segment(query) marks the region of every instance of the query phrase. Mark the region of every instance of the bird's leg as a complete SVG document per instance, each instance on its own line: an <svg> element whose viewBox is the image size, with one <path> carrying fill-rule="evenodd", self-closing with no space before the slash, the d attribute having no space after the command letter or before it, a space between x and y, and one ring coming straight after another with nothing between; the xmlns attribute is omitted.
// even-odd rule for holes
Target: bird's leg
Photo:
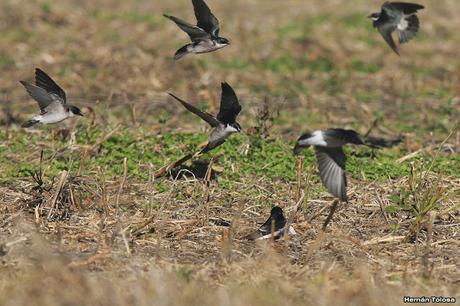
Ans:
<svg viewBox="0 0 460 306"><path fill-rule="evenodd" d="M335 199L331 207L329 214L326 219L323 225L322 230L325 231L328 225L332 219L333 215L335 212L337 208L339 203L340 203L340 200L336 199Z"/></svg>

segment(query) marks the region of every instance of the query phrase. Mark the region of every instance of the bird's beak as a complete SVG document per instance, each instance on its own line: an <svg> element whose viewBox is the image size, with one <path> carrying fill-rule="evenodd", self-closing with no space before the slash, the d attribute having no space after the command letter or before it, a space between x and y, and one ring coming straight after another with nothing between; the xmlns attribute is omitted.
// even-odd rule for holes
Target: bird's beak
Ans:
<svg viewBox="0 0 460 306"><path fill-rule="evenodd" d="M373 18L372 14L370 15L369 15L366 17L370 19Z"/></svg>
<svg viewBox="0 0 460 306"><path fill-rule="evenodd" d="M294 155L298 155L305 149L309 148L309 145L302 145L298 142L297 142L293 150Z"/></svg>
<svg viewBox="0 0 460 306"><path fill-rule="evenodd" d="M295 155L299 155L301 152L303 148L304 147L301 147L297 142L293 150L293 154Z"/></svg>

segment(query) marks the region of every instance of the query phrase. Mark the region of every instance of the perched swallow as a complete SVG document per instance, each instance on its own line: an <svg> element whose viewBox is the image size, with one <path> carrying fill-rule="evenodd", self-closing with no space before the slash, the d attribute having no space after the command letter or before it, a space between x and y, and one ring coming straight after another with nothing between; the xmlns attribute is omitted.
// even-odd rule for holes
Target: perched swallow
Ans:
<svg viewBox="0 0 460 306"><path fill-rule="evenodd" d="M347 196L346 192L347 182L345 169L346 157L342 147L347 144L365 145L363 138L356 132L352 130L338 129L326 129L304 134L298 139L294 149L294 154L298 154L304 149L310 146L314 147L319 173L322 183L332 195L343 201L347 201Z"/></svg>
<svg viewBox="0 0 460 306"><path fill-rule="evenodd" d="M277 206L272 208L270 216L258 230L253 233L246 236L245 238L251 240L262 240L269 239L272 237L275 239L279 239L283 235L285 231L285 227L287 222L284 216L283 211L280 207ZM292 226L289 226L288 230L292 235L296 235L296 233Z"/></svg>
<svg viewBox="0 0 460 306"><path fill-rule="evenodd" d="M414 37L415 37L419 29L420 22L416 14L418 10L424 9L424 6L418 4L399 2L387 2L382 5L380 12L369 15L368 18L373 19L373 26L378 29L378 30L390 47L399 55L398 47L392 35L395 30L399 38L399 45L407 42Z"/></svg>
<svg viewBox="0 0 460 306"><path fill-rule="evenodd" d="M192 42L191 44L188 44L179 49L175 54L174 59L177 60L190 53L200 54L201 53L206 53L218 50L230 44L229 40L219 36L219 32L220 28L218 19L214 16L209 8L203 0L192 0L197 21L197 25L195 26L188 23L176 17L164 14L164 16L176 23L178 27L188 34Z"/></svg>
<svg viewBox="0 0 460 306"><path fill-rule="evenodd" d="M61 88L44 72L41 69L37 68L35 72L35 85L25 81L20 81L32 98L37 101L41 111L41 113L23 124L22 127L27 128L39 123L46 124L51 124L60 122L68 118L76 115L83 116L80 109L77 107L66 103L66 95L63 89Z"/></svg>
<svg viewBox="0 0 460 306"><path fill-rule="evenodd" d="M226 139L233 133L241 132L241 128L240 123L236 122L236 118L240 112L242 108L234 91L228 83L225 82L220 85L222 86L220 110L216 117L206 112L204 112L171 93L168 94L179 101L186 109L195 114L208 123L212 127L214 128L209 138L206 147L199 153L205 153L215 148L224 143Z"/></svg>

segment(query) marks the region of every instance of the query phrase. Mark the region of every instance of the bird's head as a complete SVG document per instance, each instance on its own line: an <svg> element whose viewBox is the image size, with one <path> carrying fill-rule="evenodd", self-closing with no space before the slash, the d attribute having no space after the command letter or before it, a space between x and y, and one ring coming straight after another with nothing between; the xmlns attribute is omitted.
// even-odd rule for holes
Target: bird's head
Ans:
<svg viewBox="0 0 460 306"><path fill-rule="evenodd" d="M373 13L369 15L368 18L374 21L377 21L380 17L380 13Z"/></svg>
<svg viewBox="0 0 460 306"><path fill-rule="evenodd" d="M230 45L230 41L228 39L221 37L217 37L216 39L216 43L219 45L224 46Z"/></svg>
<svg viewBox="0 0 460 306"><path fill-rule="evenodd" d="M279 220L280 220L284 219L283 210L278 206L276 206L271 209L270 217L271 215L272 219Z"/></svg>
<svg viewBox="0 0 460 306"><path fill-rule="evenodd" d="M293 150L294 155L299 155L303 149L305 149L309 147L308 143L307 145L307 140L312 137L312 134L310 133L306 133L302 135L301 135L297 141Z"/></svg>
<svg viewBox="0 0 460 306"><path fill-rule="evenodd" d="M237 122L235 122L231 124L231 127L235 129L235 132L239 133L243 130L242 129L239 123Z"/></svg>
<svg viewBox="0 0 460 306"><path fill-rule="evenodd" d="M83 114L79 108L75 106L69 106L69 111L72 116L76 116L75 115L79 116L83 116Z"/></svg>

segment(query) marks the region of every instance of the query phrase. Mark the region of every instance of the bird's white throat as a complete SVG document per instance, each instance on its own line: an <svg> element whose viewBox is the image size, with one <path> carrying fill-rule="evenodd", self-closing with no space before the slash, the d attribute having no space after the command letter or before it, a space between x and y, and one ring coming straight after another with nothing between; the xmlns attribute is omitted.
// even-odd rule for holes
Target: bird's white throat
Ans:
<svg viewBox="0 0 460 306"><path fill-rule="evenodd" d="M236 133L240 131L234 127L230 125L226 125L225 130L225 132L230 133Z"/></svg>
<svg viewBox="0 0 460 306"><path fill-rule="evenodd" d="M327 144L324 138L322 131L314 131L309 138L303 139L299 141L300 144L306 146L304 145L313 146L327 146Z"/></svg>

